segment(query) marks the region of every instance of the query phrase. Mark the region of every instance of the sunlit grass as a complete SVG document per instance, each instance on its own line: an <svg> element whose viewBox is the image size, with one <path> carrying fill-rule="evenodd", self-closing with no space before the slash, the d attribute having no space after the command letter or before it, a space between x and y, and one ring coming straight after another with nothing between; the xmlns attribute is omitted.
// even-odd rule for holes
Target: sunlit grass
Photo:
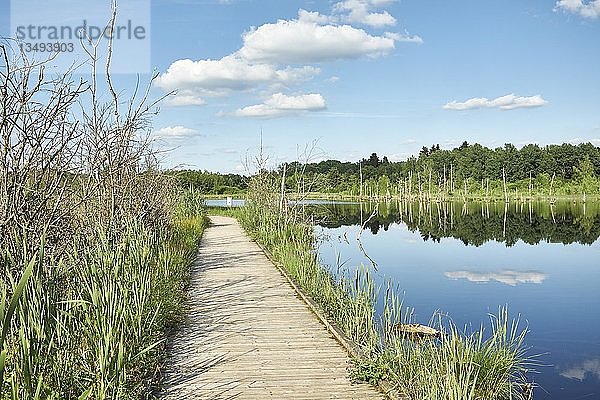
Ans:
<svg viewBox="0 0 600 400"><path fill-rule="evenodd" d="M290 221L283 218L277 209L250 204L234 213L251 236L267 248L292 278L321 308L328 319L336 324L358 348L353 375L356 379L373 383L388 382L397 393L409 399L481 400L486 399L527 399L523 389L527 383L526 374L533 364L524 347L525 328L520 327L517 320L510 320L507 310L500 307L498 314L490 317L490 326L472 333L460 331L452 322L437 318L435 324L443 333L439 339L415 342L394 334L393 328L396 324L410 322L411 310L403 306L402 300L388 284L384 293L375 285L369 267L359 267L351 275L339 274L320 265L314 249L314 238L312 226L300 221ZM381 315L376 315L375 308L378 300L383 302Z"/></svg>
<svg viewBox="0 0 600 400"><path fill-rule="evenodd" d="M67 251L58 259L49 259L43 255L43 243L38 253L24 264L20 260L24 258L3 250L0 260L3 279L0 283L2 333L0 365L1 398L20 399L54 398L59 399L105 399L146 397L150 392L163 356L166 330L182 316L186 285L189 281L189 267L195 256L198 241L206 224L200 208L190 207L183 202L169 225L150 227L133 218L123 222L124 229L118 236L102 227L97 227L93 236L73 237ZM29 253L25 247L34 244L24 241L24 255Z"/></svg>

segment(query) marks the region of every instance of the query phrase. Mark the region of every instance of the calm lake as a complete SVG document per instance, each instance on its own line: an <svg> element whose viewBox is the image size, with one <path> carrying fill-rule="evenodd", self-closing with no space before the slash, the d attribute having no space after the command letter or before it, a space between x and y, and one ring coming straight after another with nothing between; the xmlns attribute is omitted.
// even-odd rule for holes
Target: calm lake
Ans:
<svg viewBox="0 0 600 400"><path fill-rule="evenodd" d="M458 326L488 324L488 313L497 314L499 306L506 305L514 318L520 316L522 326L530 329L526 339L530 355L539 354L537 373L529 377L539 386L535 390L535 399L600 399L600 240L600 208L597 204L549 203L454 203L410 204L393 201L384 203L343 204L339 203L313 205L321 261L335 270L342 264L342 270L352 271L356 266L377 264L373 276L380 285L390 280L404 293L404 305L415 308L415 321L427 324L436 311L448 314ZM357 239L359 234L364 253L360 250ZM367 221L375 208L379 213Z"/></svg>

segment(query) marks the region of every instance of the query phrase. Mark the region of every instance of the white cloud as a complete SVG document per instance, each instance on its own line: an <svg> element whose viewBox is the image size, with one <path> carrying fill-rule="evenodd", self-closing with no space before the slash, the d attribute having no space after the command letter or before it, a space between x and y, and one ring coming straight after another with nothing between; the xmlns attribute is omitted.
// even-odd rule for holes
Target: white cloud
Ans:
<svg viewBox="0 0 600 400"><path fill-rule="evenodd" d="M344 0L334 5L334 12L341 14L344 21L351 23L356 23L378 28L381 27L395 25L397 21L395 18L386 11L376 12L372 10L391 3L391 1L373 0Z"/></svg>
<svg viewBox="0 0 600 400"><path fill-rule="evenodd" d="M174 126L169 126L161 128L153 132L156 137L162 139L184 139L193 136L197 134L196 130L179 125Z"/></svg>
<svg viewBox="0 0 600 400"><path fill-rule="evenodd" d="M320 69L310 64L331 61L364 57L374 58L389 54L394 50L396 42L423 43L422 39L415 34L386 32L380 35L375 35L345 23L358 23L379 27L395 24L395 20L387 11L373 12L398 0L342 0L333 5L333 15L299 9L297 19L283 20L254 27L242 35L243 45L239 50L220 59L206 59L196 60L184 59L173 62L166 71L157 78L154 85L166 91L176 91L175 95L165 100L168 106L195 106L205 104L208 98L231 95L236 92L245 92L261 90L270 93L287 90L291 86L307 81L320 73ZM283 114L289 112L270 107L266 103L247 107L235 112L238 114ZM339 77L331 77L328 82L335 82Z"/></svg>
<svg viewBox="0 0 600 400"><path fill-rule="evenodd" d="M357 58L365 56L376 57L388 54L394 50L395 42L393 38L381 36L372 36L363 30L347 25L320 25L314 22L307 22L303 20L281 20L276 23L265 24L257 28L252 29L243 35L244 46L237 53L243 58L251 62L265 62L277 64L288 63L312 63Z"/></svg>
<svg viewBox="0 0 600 400"><path fill-rule="evenodd" d="M537 95L528 97L517 96L513 94L509 94L492 100L485 98L474 98L461 102L453 101L448 103L443 106L444 109L458 111L482 108L496 108L502 110L510 110L520 108L526 108L539 107L547 104L547 101L542 98L541 95Z"/></svg>
<svg viewBox="0 0 600 400"><path fill-rule="evenodd" d="M333 23L337 22L337 18L321 14L318 12L313 12L307 11L303 9L299 9L298 14L298 20L305 23L324 24Z"/></svg>
<svg viewBox="0 0 600 400"><path fill-rule="evenodd" d="M230 115L240 117L276 117L283 116L311 111L318 111L326 108L325 99L319 94L310 94L294 96L288 96L281 93L277 93L268 98L264 103L245 107L238 110Z"/></svg>
<svg viewBox="0 0 600 400"><path fill-rule="evenodd" d="M466 110L487 107L489 104L489 100L486 98L472 98L463 102L459 102L453 101L448 103L443 106L444 109L451 110Z"/></svg>
<svg viewBox="0 0 600 400"><path fill-rule="evenodd" d="M560 0L555 3L554 11L560 11L577 14L583 17L588 18L596 18L600 16L600 0L585 1L581 0Z"/></svg>
<svg viewBox="0 0 600 400"><path fill-rule="evenodd" d="M567 142L571 144L576 145L584 143L590 143L596 147L600 147L600 138L587 139L578 137L568 140Z"/></svg>
<svg viewBox="0 0 600 400"><path fill-rule="evenodd" d="M171 96L165 101L167 105L174 106L182 106L199 105L203 105L207 102L202 98L193 94L192 92L188 92L180 93L179 92Z"/></svg>
<svg viewBox="0 0 600 400"><path fill-rule="evenodd" d="M460 270L461 271L450 271L443 273L446 277L454 280L465 279L471 282L482 283L486 283L491 281L495 281L512 286L519 284L529 283L540 284L547 278L547 274L537 271L524 271L504 270L497 272L484 272Z"/></svg>
<svg viewBox="0 0 600 400"><path fill-rule="evenodd" d="M172 105L196 105L205 103L205 98L226 95L233 91L242 91L256 88L266 85L281 84L286 85L303 81L312 78L320 72L318 68L310 66L278 68L269 64L252 64L234 55L230 55L218 60L209 59L194 61L188 59L175 61L166 72L160 75L155 83L158 87L166 91L177 90L178 92L168 103Z"/></svg>
<svg viewBox="0 0 600 400"><path fill-rule="evenodd" d="M416 35L411 35L407 32L405 31L402 35L401 33L397 33L385 32L384 36L392 39L398 42L404 42L421 44L424 42L422 38L420 36Z"/></svg>

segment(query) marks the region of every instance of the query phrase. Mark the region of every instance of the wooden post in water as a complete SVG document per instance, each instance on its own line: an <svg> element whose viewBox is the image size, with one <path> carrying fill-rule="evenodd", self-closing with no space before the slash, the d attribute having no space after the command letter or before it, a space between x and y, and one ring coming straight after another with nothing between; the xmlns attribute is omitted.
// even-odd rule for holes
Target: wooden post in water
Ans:
<svg viewBox="0 0 600 400"><path fill-rule="evenodd" d="M503 167L502 171L503 175L504 195L505 193L505 203L508 203L509 201L508 195L507 191L506 178L505 168Z"/></svg>
<svg viewBox="0 0 600 400"><path fill-rule="evenodd" d="M508 201L506 201L505 204L504 212L503 225L503 237L506 241L506 229L507 219L508 205Z"/></svg>
<svg viewBox="0 0 600 400"><path fill-rule="evenodd" d="M448 190L447 184L446 171L446 164L444 164L443 178L444 184L444 193L447 194Z"/></svg>
<svg viewBox="0 0 600 400"><path fill-rule="evenodd" d="M418 171L418 195L419 201L422 201L422 191L421 178L420 171Z"/></svg>
<svg viewBox="0 0 600 400"><path fill-rule="evenodd" d="M553 184L555 176L555 174L554 172L551 180L550 191L550 203L553 204L554 202L553 198L552 197Z"/></svg>
<svg viewBox="0 0 600 400"><path fill-rule="evenodd" d="M529 187L529 199L533 198L532 197L532 191L533 187L532 178L532 171L530 171Z"/></svg>
<svg viewBox="0 0 600 400"><path fill-rule="evenodd" d="M362 161L360 161L359 164L360 182L360 199L362 199L363 195L363 183L362 166Z"/></svg>
<svg viewBox="0 0 600 400"><path fill-rule="evenodd" d="M430 167L429 175L428 192L428 201L431 201L431 186L432 174L432 170Z"/></svg>
<svg viewBox="0 0 600 400"><path fill-rule="evenodd" d="M454 193L454 189L453 172L453 163L451 163L450 170L450 187L451 193Z"/></svg>

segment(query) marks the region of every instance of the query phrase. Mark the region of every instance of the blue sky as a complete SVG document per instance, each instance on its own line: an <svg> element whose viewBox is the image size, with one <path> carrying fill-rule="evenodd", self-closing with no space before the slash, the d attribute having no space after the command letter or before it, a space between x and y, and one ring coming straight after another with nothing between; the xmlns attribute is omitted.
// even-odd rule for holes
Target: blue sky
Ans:
<svg viewBox="0 0 600 400"><path fill-rule="evenodd" d="M307 144L318 141L314 160L332 158L355 161L374 152L398 161L418 152L421 146L436 143L450 149L465 140L495 147L511 141L519 146L527 143L600 142L600 0L514 1L340 0L325 1L263 0L152 0L151 63L161 74L152 90L155 97L175 89L179 93L165 101L152 125L160 146L170 150L162 156L165 167L181 166L224 172L245 172L242 161L248 153L255 153L262 129L265 148L273 163L296 160ZM120 75L117 84L130 89L134 76Z"/></svg>

